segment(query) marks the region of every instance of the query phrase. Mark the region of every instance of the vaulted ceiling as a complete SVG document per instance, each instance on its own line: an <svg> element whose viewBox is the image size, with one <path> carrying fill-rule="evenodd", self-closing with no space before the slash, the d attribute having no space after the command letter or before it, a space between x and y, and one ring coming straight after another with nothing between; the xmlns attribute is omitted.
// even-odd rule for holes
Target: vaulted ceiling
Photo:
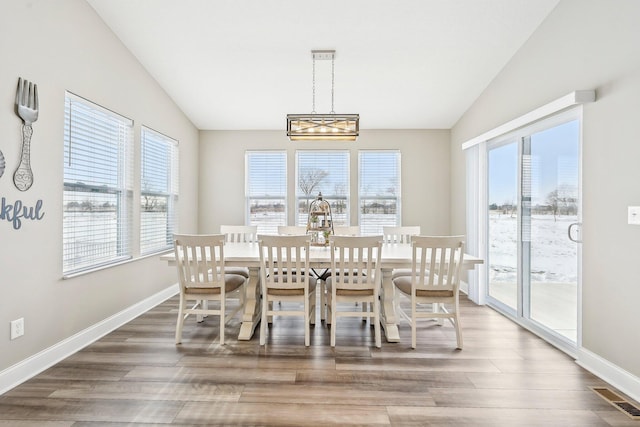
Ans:
<svg viewBox="0 0 640 427"><path fill-rule="evenodd" d="M312 109L312 49L335 49L334 109L336 113L360 113L362 129L450 129L553 9L559 0L327 0L321 2L302 0L87 0L105 22L199 129L284 129L286 113L310 113ZM316 112L327 113L331 111L331 61L316 61Z"/></svg>

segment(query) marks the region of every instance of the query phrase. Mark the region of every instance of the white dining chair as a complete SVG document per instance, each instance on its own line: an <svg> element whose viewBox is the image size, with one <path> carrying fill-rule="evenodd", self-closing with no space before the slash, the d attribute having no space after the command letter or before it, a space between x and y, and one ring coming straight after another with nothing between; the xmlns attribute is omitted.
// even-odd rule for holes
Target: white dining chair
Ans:
<svg viewBox="0 0 640 427"><path fill-rule="evenodd" d="M219 337L221 346L225 341L225 325L235 314L243 308L245 286L247 278L238 274L229 274L225 267L224 250L224 235L220 234L210 235L195 235L175 234L174 239L174 250L179 281L180 295L175 340L176 344L181 343L184 322L189 315L193 314L202 316L213 315L220 316ZM227 311L227 298L236 294L239 299L239 305L233 310ZM194 306L188 307L189 301L194 301ZM211 302L217 303L217 308L212 308Z"/></svg>
<svg viewBox="0 0 640 427"><path fill-rule="evenodd" d="M331 276L326 279L328 316L331 327L331 346L335 348L336 342L337 318L342 317L358 317L369 318L374 327L375 347L381 347L380 314L380 306L379 295L381 284L380 263L382 248L382 236L333 236L330 241L331 249ZM362 310L354 309L354 303L362 303ZM350 303L346 305L342 304L339 309L340 303ZM366 309L368 303L369 309Z"/></svg>
<svg viewBox="0 0 640 427"><path fill-rule="evenodd" d="M316 279L310 273L308 256L310 245L308 236L287 236L259 235L259 241L261 270L260 276L262 295L262 307L260 333L260 345L266 345L267 327L270 319L279 316L302 316L304 320L305 347L310 345L310 324L315 324ZM302 307L298 309L289 309L278 303L278 309L274 308L274 302L297 303Z"/></svg>
<svg viewBox="0 0 640 427"><path fill-rule="evenodd" d="M394 286L399 292L399 296L405 296L409 298L410 310L403 309L400 298L396 302L396 311L411 324L412 348L416 348L417 326L418 319L441 319L445 318L451 321L455 329L457 341L457 348L462 349L463 343L460 324L459 311L459 291L464 253L464 243L463 236L414 236L412 241L413 249L411 274L407 276L399 276L392 280Z"/></svg>

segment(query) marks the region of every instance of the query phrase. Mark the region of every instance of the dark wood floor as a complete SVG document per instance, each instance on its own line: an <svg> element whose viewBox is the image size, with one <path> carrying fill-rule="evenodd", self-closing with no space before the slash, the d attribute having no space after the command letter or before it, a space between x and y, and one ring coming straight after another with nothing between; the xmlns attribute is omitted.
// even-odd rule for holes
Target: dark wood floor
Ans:
<svg viewBox="0 0 640 427"><path fill-rule="evenodd" d="M235 341L240 325L237 317L227 326L227 345L220 346L217 339L218 321L211 317L199 324L189 318L185 325L182 345L174 345L177 298L173 298L0 397L0 426L189 425L261 425L304 426L330 425L457 426L640 426L594 393L589 387L607 385L575 364L573 360L490 309L473 305L463 297L462 321L465 350L455 351L455 335L450 323L440 326L422 321L416 350L411 350L409 325L400 324L401 343L384 343L379 350L373 346L373 328L358 319L344 319L338 324L336 349L329 347L329 329L320 321L312 330L312 346L305 348L301 320L276 317L267 346L259 347L258 330L250 342Z"/></svg>

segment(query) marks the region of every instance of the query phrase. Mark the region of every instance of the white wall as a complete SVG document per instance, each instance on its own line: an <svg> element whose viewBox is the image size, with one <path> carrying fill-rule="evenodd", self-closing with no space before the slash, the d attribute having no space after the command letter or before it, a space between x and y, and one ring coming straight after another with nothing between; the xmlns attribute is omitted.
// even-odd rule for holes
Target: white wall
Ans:
<svg viewBox="0 0 640 427"><path fill-rule="evenodd" d="M585 350L635 376L640 378L640 343L638 329L640 322L640 280L637 274L637 264L640 259L640 226L627 225L627 205L640 205L640 144L638 140L638 120L640 116L640 56L637 49L640 36L640 2L632 0L562 0L557 7L452 130L452 193L456 195L452 201L452 232L464 231L464 172L465 164L460 145L471 138L577 89L596 89L597 101L584 107L583 146L583 346Z"/></svg>
<svg viewBox="0 0 640 427"><path fill-rule="evenodd" d="M42 199L44 216L41 221L23 221L20 230L14 230L9 222L0 220L0 372L164 289L176 282L175 273L154 256L67 280L62 280L62 214L64 98L66 89L135 120L136 171L139 175L139 134L142 123L180 141L180 226L183 230L196 231L197 184L197 130L98 17L85 1L12 0L0 2L0 147L7 161L7 168L0 180L0 197L11 203L20 200L29 207ZM40 103L40 117L33 125L32 166L35 177L33 186L27 192L20 192L13 186L12 175L18 163L22 122L13 111L18 77L22 77L38 84ZM15 340L9 340L9 321L21 317L25 320L25 335Z"/></svg>
<svg viewBox="0 0 640 427"><path fill-rule="evenodd" d="M218 232L220 224L242 224L244 220L244 151L274 149L287 150L290 200L293 196L295 171L295 151L307 149L350 149L351 171L351 224L357 225L357 173L358 149L397 149L401 151L402 173L402 224L407 225L421 225L423 233L444 234L449 233L449 130L364 130L356 142L314 142L310 141L290 142L283 131L200 131L200 191L199 232ZM289 215L291 226L294 216L292 203Z"/></svg>

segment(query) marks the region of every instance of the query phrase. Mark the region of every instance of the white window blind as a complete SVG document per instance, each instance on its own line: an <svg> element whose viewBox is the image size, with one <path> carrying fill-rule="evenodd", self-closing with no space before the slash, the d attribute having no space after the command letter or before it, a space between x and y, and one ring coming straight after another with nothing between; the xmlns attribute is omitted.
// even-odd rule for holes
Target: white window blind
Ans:
<svg viewBox="0 0 640 427"><path fill-rule="evenodd" d="M286 210L287 200L287 157L285 151L248 151L245 155L245 193L247 220L248 225L258 225L258 233L271 234L277 234L277 227L287 223L287 214Z"/></svg>
<svg viewBox="0 0 640 427"><path fill-rule="evenodd" d="M131 237L131 202L133 121L67 92L65 99L63 224L63 271L66 275L120 261L131 257L130 245Z"/></svg>
<svg viewBox="0 0 640 427"><path fill-rule="evenodd" d="M324 200L330 202L333 224L339 226L349 226L349 196L350 192L349 173L349 152L345 150L317 151L313 150L298 150L296 154L296 225L306 225L309 205L321 192Z"/></svg>
<svg viewBox="0 0 640 427"><path fill-rule="evenodd" d="M359 221L361 233L365 235L371 235L382 234L382 226L399 226L401 215L400 209L401 205L400 197L401 193L400 185L401 171L401 156L399 151L363 151L359 151Z"/></svg>
<svg viewBox="0 0 640 427"><path fill-rule="evenodd" d="M140 234L140 254L148 254L171 249L177 216L178 188L178 141L147 128L143 127L141 131L141 147Z"/></svg>

